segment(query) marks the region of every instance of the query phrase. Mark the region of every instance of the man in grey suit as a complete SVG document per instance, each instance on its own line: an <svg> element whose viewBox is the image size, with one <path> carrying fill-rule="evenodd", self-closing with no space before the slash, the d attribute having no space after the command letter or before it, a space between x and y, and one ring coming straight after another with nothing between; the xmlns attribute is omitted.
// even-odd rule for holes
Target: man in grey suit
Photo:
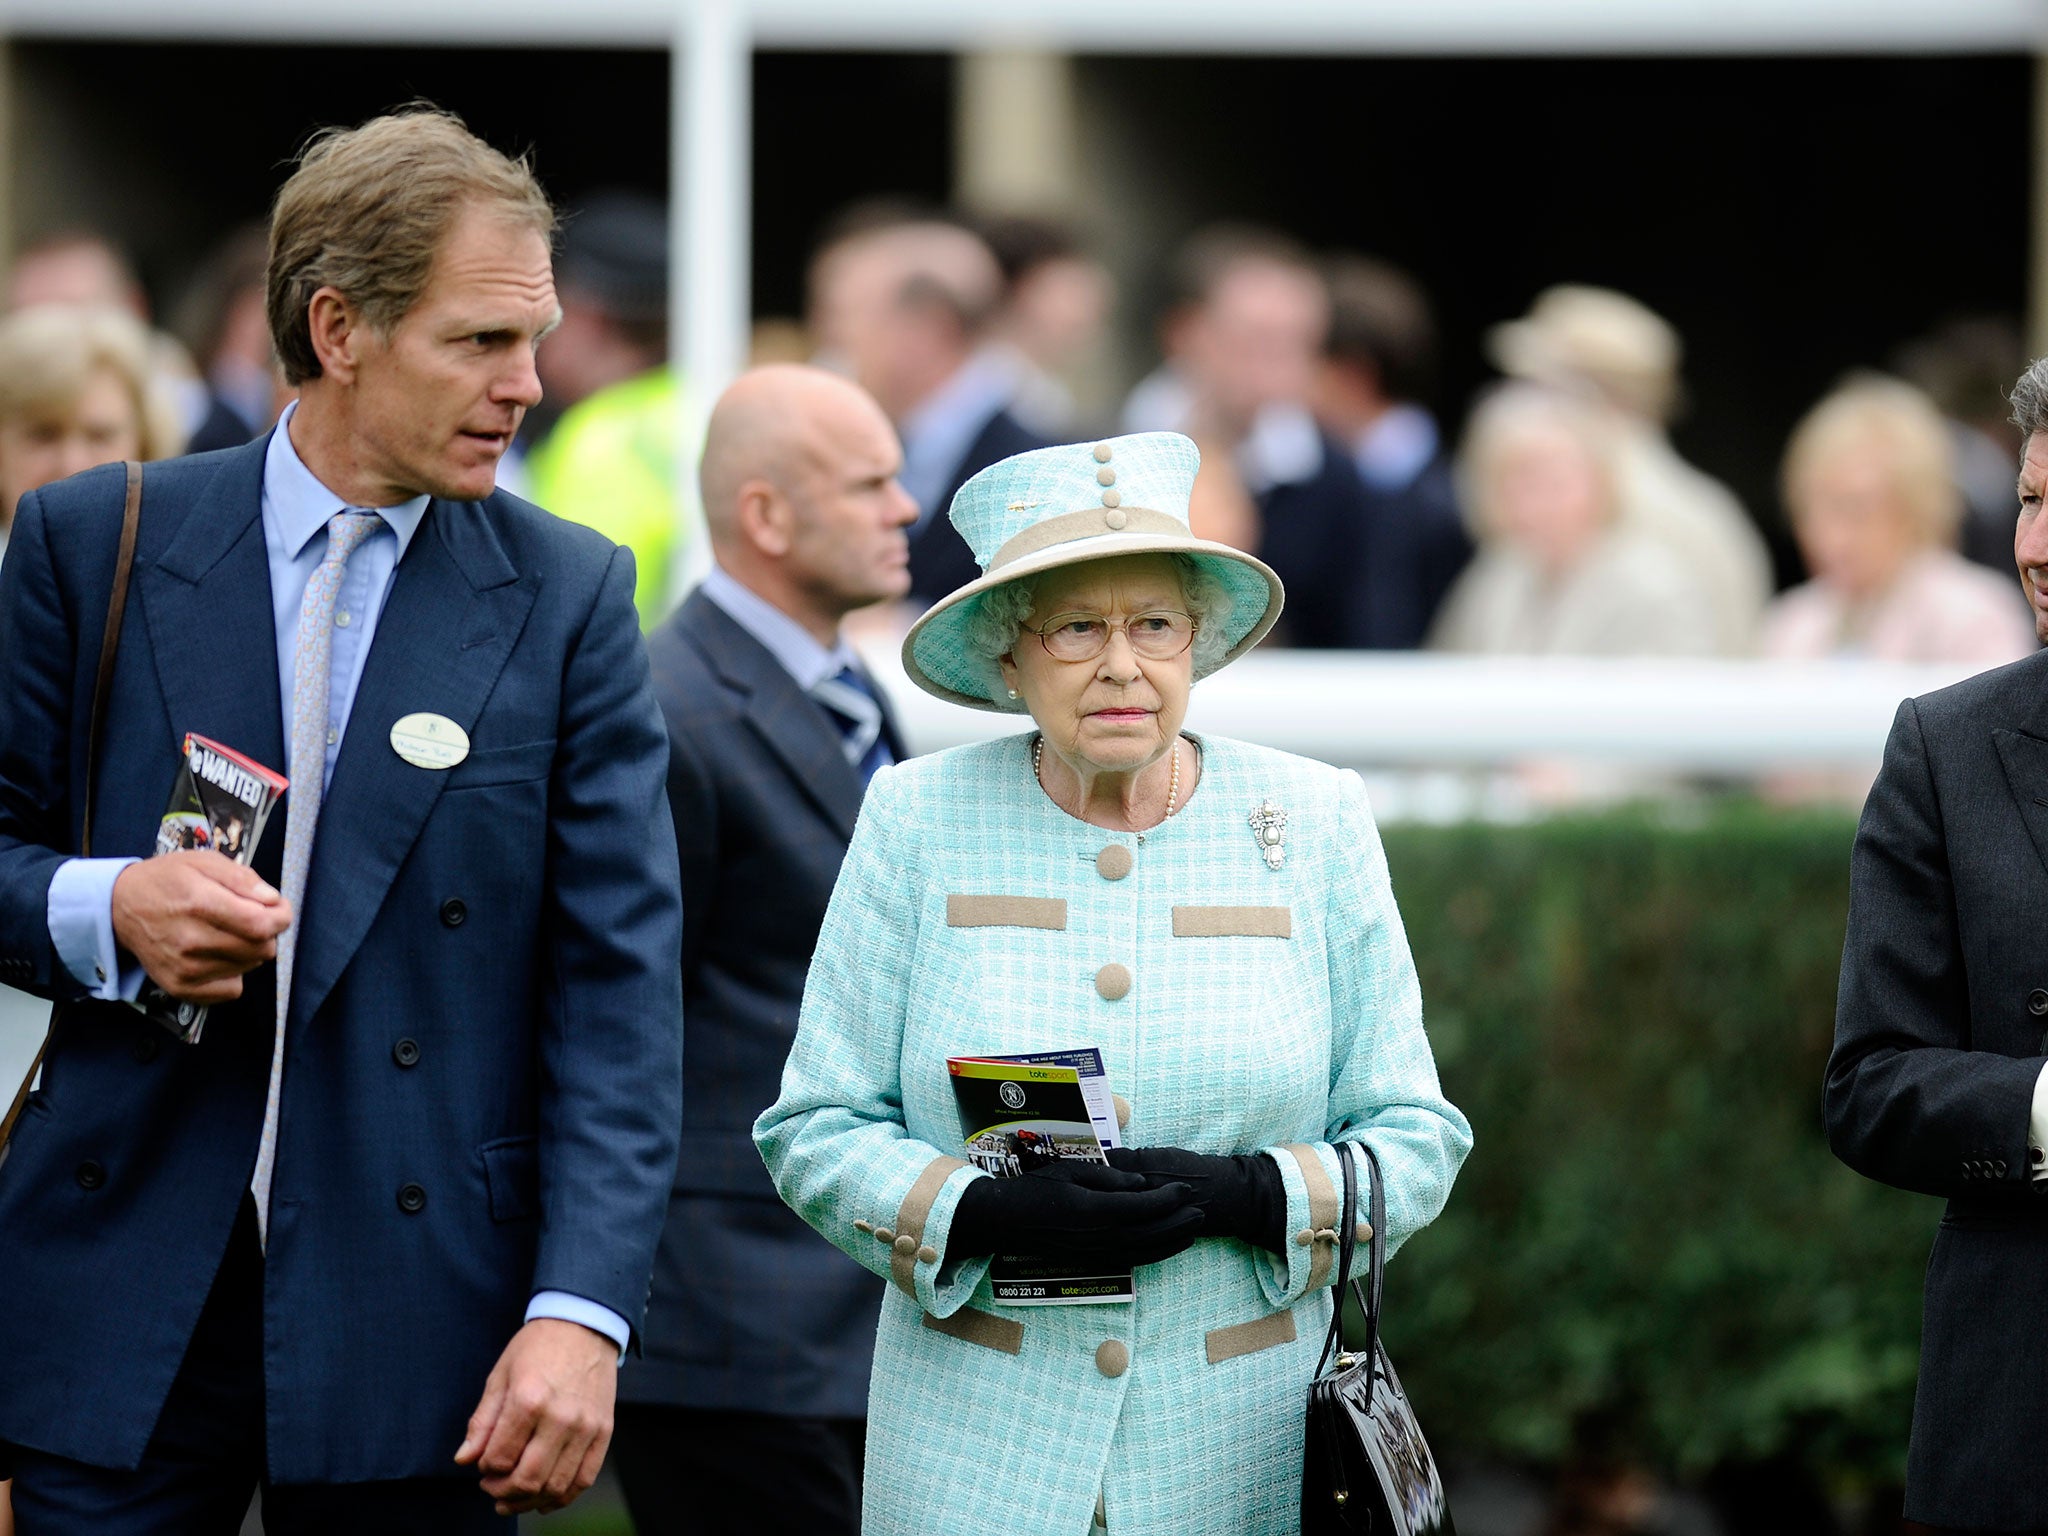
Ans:
<svg viewBox="0 0 2048 1536"><path fill-rule="evenodd" d="M1832 1146L1849 1165L1880 1181L1947 1199L1926 1276L1921 1363L1907 1473L1906 1516L1942 1531L2048 1532L2048 1147L2048 960L2042 941L2048 913L2048 652L1901 705L1856 840L1834 1050L1827 1069L1826 1118ZM2040 638L2048 638L2048 358L2025 373L2011 397L2024 440L2014 555Z"/></svg>
<svg viewBox="0 0 2048 1536"><path fill-rule="evenodd" d="M908 530L918 508L897 482L902 452L886 416L859 387L817 368L776 365L746 374L721 397L710 421L700 475L714 570L649 641L655 685L672 744L667 789L679 824L685 918L681 979L689 1028L681 1157L657 1262L642 1359L623 1376L614 1455L640 1536L744 1530L856 1533L868 1378L882 1287L782 1205L750 1139L752 1119L776 1097L814 945L868 778L904 752L885 705L840 632L847 612L908 591Z"/></svg>

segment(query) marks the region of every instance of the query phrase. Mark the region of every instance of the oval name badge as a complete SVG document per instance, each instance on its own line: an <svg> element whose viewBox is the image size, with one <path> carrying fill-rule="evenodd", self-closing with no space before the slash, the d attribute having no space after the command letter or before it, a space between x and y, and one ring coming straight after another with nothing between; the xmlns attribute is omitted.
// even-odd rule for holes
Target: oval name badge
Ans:
<svg viewBox="0 0 2048 1536"><path fill-rule="evenodd" d="M431 712L417 712L403 717L392 726L390 740L394 751L406 762L429 770L445 770L462 762L469 754L470 744L466 732L450 718Z"/></svg>

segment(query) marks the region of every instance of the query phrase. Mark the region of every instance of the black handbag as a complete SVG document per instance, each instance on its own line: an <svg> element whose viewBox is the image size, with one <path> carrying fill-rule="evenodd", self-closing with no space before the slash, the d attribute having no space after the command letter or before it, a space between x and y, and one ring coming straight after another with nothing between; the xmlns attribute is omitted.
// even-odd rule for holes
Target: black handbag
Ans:
<svg viewBox="0 0 2048 1536"><path fill-rule="evenodd" d="M1378 1338L1383 1284L1385 1201L1377 1158L1368 1146L1355 1144L1371 1166L1367 1286L1355 1274L1357 1175L1353 1143L1335 1146L1343 1175L1338 1271L1332 1320L1308 1398L1301 1510L1302 1536L1456 1536L1438 1469L1398 1378ZM1340 1348L1345 1289L1356 1295L1367 1323L1364 1351L1355 1353ZM1334 1367L1324 1374L1334 1352Z"/></svg>

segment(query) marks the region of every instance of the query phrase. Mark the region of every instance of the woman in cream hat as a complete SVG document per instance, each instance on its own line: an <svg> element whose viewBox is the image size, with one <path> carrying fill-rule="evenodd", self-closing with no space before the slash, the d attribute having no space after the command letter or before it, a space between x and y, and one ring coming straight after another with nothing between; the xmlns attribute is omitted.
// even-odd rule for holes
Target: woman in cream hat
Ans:
<svg viewBox="0 0 2048 1536"><path fill-rule="evenodd" d="M1373 820L1355 773L1181 729L1191 684L1255 645L1278 615L1280 583L1258 560L1191 535L1184 517L1198 458L1187 438L1161 433L1034 451L991 466L961 488L950 513L985 573L932 608L905 639L905 666L926 690L972 707L1030 716L1034 730L885 768L873 782L821 933L780 1098L756 1123L755 1139L784 1199L826 1237L891 1283L878 1333L862 1526L868 1536L995 1529L1041 1536L1291 1532L1297 1528L1304 1396L1328 1319L1341 1174L1333 1143L1368 1142L1384 1168L1390 1246L1435 1218L1471 1141L1466 1119L1443 1097L1422 1023L1417 983ZM1110 1167L1067 1161L995 1179L968 1163L946 1058L1086 1049L1100 1049L1122 1126ZM997 1252L1135 1270L1134 1301L1026 1307L995 1302L988 1269Z"/></svg>

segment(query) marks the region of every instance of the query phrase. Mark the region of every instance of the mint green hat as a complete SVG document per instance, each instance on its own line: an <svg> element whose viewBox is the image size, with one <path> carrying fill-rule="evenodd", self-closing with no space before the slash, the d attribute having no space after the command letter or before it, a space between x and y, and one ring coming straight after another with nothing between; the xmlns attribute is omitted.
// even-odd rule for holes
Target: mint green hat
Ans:
<svg viewBox="0 0 2048 1536"><path fill-rule="evenodd" d="M1186 519L1200 457L1194 442L1178 433L1155 432L1030 451L998 462L966 481L952 501L949 518L969 545L984 574L933 605L908 632L901 651L908 676L928 693L974 708L1022 714L1024 701L1009 698L997 665L973 652L966 639L978 602L996 587L1055 568L1133 554L1178 554L1193 558L1229 593L1233 605L1224 623L1228 644L1222 660L1195 672L1197 679L1247 651L1271 630L1285 597L1279 579L1267 565L1235 548L1193 536Z"/></svg>

